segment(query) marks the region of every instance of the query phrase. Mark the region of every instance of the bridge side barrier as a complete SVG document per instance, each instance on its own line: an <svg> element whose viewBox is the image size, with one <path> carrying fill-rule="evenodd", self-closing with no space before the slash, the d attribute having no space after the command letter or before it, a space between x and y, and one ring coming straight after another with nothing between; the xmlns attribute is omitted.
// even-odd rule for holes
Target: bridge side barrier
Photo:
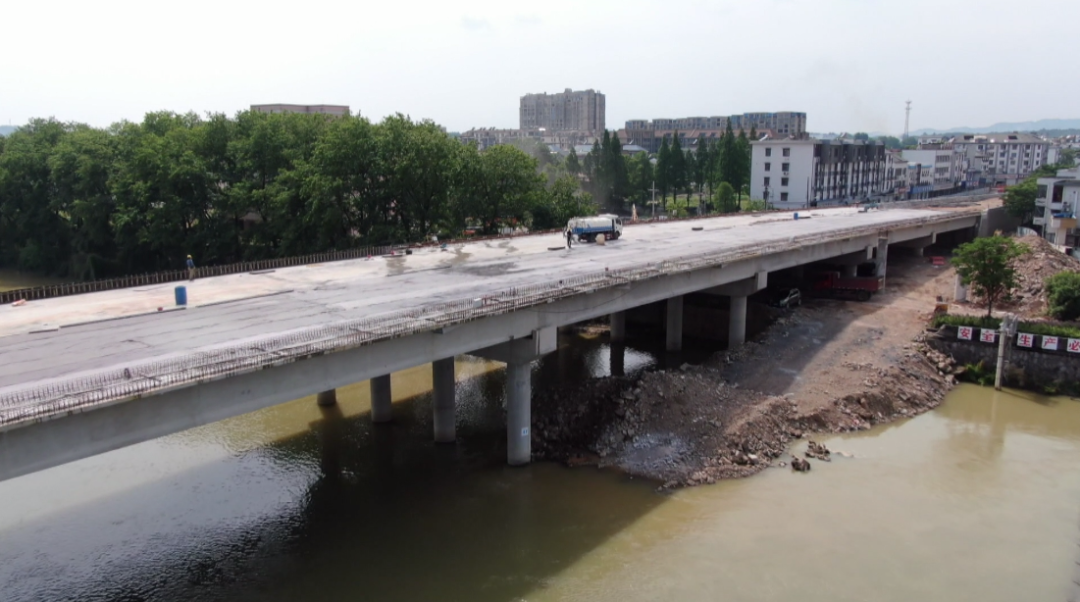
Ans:
<svg viewBox="0 0 1080 602"><path fill-rule="evenodd" d="M184 356L132 364L81 376L58 379L0 390L0 430L38 421L101 404L130 400L162 391L281 365L320 355L342 351L388 339L403 337L536 306L580 294L657 277L677 274L791 250L899 229L941 223L978 215L970 211L919 217L887 224L867 225L798 236L765 245L748 244L715 252L685 256L637 267L598 271L555 281L507 289L481 298L455 300L359 319L300 329L287 333L270 335L241 344L190 353Z"/></svg>
<svg viewBox="0 0 1080 602"><path fill-rule="evenodd" d="M41 286L0 292L0 305L23 299L30 301L87 293L182 281L188 280L187 269L132 275L109 279ZM197 277L209 277L260 271L300 265L308 265L388 254L397 247L391 246L378 246L273 259L250 261L197 268Z"/></svg>

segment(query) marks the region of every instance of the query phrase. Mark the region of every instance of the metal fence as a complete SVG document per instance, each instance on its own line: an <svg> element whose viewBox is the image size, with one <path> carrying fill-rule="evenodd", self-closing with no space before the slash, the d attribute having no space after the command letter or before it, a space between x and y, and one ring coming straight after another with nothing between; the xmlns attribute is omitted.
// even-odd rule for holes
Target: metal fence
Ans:
<svg viewBox="0 0 1080 602"><path fill-rule="evenodd" d="M188 271L184 269L143 274L77 283L69 283L28 288L0 292L0 304L10 303L21 299L36 300L94 292L188 280ZM299 256L202 267L196 268L196 276L200 278L261 271L287 267L315 264L389 254L396 249L404 249L404 246L379 246Z"/></svg>
<svg viewBox="0 0 1080 602"><path fill-rule="evenodd" d="M968 217L967 213L953 212L883 224L867 225L794 237L769 244L749 244L715 252L682 257L636 267L601 271L523 287L515 287L477 298L438 303L382 315L271 335L237 345L194 352L184 356L118 367L83 376L55 379L0 391L0 427L36 421L103 403L128 400L199 382L233 376L391 339L398 338L533 307L585 293L660 276L672 275L815 245L885 232L889 230L929 225Z"/></svg>

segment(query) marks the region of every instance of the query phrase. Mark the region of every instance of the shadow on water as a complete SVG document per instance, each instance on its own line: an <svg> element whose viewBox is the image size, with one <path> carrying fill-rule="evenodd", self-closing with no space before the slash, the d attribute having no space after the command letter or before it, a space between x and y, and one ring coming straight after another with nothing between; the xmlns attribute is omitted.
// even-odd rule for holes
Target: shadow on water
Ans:
<svg viewBox="0 0 1080 602"><path fill-rule="evenodd" d="M23 522L1 534L0 581L5 600L429 600L508 601L527 595L666 500L650 484L591 469L570 470L548 463L513 469L505 465L504 371L498 368L458 382L458 443L433 444L430 392L395 401L392 424L372 425L368 410L347 416L340 405L318 410L322 415L298 432L192 468L169 472L142 484ZM534 367L534 389L604 375L609 365L606 337L586 338L563 333L559 350ZM625 369L633 373L654 364L652 353L631 346L623 350ZM235 423L213 432L231 436ZM195 437L178 447L206 444ZM254 417L241 423L258 429Z"/></svg>

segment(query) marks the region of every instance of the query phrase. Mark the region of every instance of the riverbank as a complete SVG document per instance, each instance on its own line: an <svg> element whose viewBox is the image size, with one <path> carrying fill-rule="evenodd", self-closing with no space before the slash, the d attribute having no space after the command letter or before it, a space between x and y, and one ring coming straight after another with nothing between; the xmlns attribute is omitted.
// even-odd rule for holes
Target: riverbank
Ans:
<svg viewBox="0 0 1080 602"><path fill-rule="evenodd" d="M924 258L898 257L890 261L887 289L868 303L813 299L774 323L763 335L734 352L718 352L700 365L644 373L636 378L610 377L594 381L590 386L554 390L534 402L534 454L541 459L612 467L634 476L655 479L668 489L751 475L769 467L787 467L792 459L783 457L792 441L817 434L869 429L872 425L912 416L938 406L955 381L951 362L922 344L922 337L937 296L949 293L955 276L952 269L931 266Z"/></svg>

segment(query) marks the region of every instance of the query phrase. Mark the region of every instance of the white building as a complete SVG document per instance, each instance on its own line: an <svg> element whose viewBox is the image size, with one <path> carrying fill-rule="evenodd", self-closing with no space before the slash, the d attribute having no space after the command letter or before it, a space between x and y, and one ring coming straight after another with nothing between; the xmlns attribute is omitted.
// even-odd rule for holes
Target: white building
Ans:
<svg viewBox="0 0 1080 602"><path fill-rule="evenodd" d="M963 156L956 153L950 145L929 145L930 148L919 147L919 149L902 151L904 158L911 164L928 165L933 167L933 184L931 192L935 195L947 194L959 189L961 178Z"/></svg>
<svg viewBox="0 0 1080 602"><path fill-rule="evenodd" d="M1050 163L1050 143L1034 135L1015 133L1003 135L966 135L954 138L952 142L954 150L967 156L971 150L970 156L981 159L987 184L1001 184L1010 185L1018 183L1041 167Z"/></svg>
<svg viewBox="0 0 1080 602"><path fill-rule="evenodd" d="M849 139L827 141L812 139L768 139L752 142L750 194L752 198L764 199L778 207L793 208L843 201L856 202L880 197L891 190L886 177L887 161L884 146L877 142L854 141Z"/></svg>
<svg viewBox="0 0 1080 602"><path fill-rule="evenodd" d="M1080 166L1069 169L1058 170L1056 177L1039 178L1036 199L1036 207L1042 210L1042 215L1037 215L1034 219L1034 225L1042 227L1043 237L1052 243L1069 247L1077 247L1077 213L1080 209Z"/></svg>

